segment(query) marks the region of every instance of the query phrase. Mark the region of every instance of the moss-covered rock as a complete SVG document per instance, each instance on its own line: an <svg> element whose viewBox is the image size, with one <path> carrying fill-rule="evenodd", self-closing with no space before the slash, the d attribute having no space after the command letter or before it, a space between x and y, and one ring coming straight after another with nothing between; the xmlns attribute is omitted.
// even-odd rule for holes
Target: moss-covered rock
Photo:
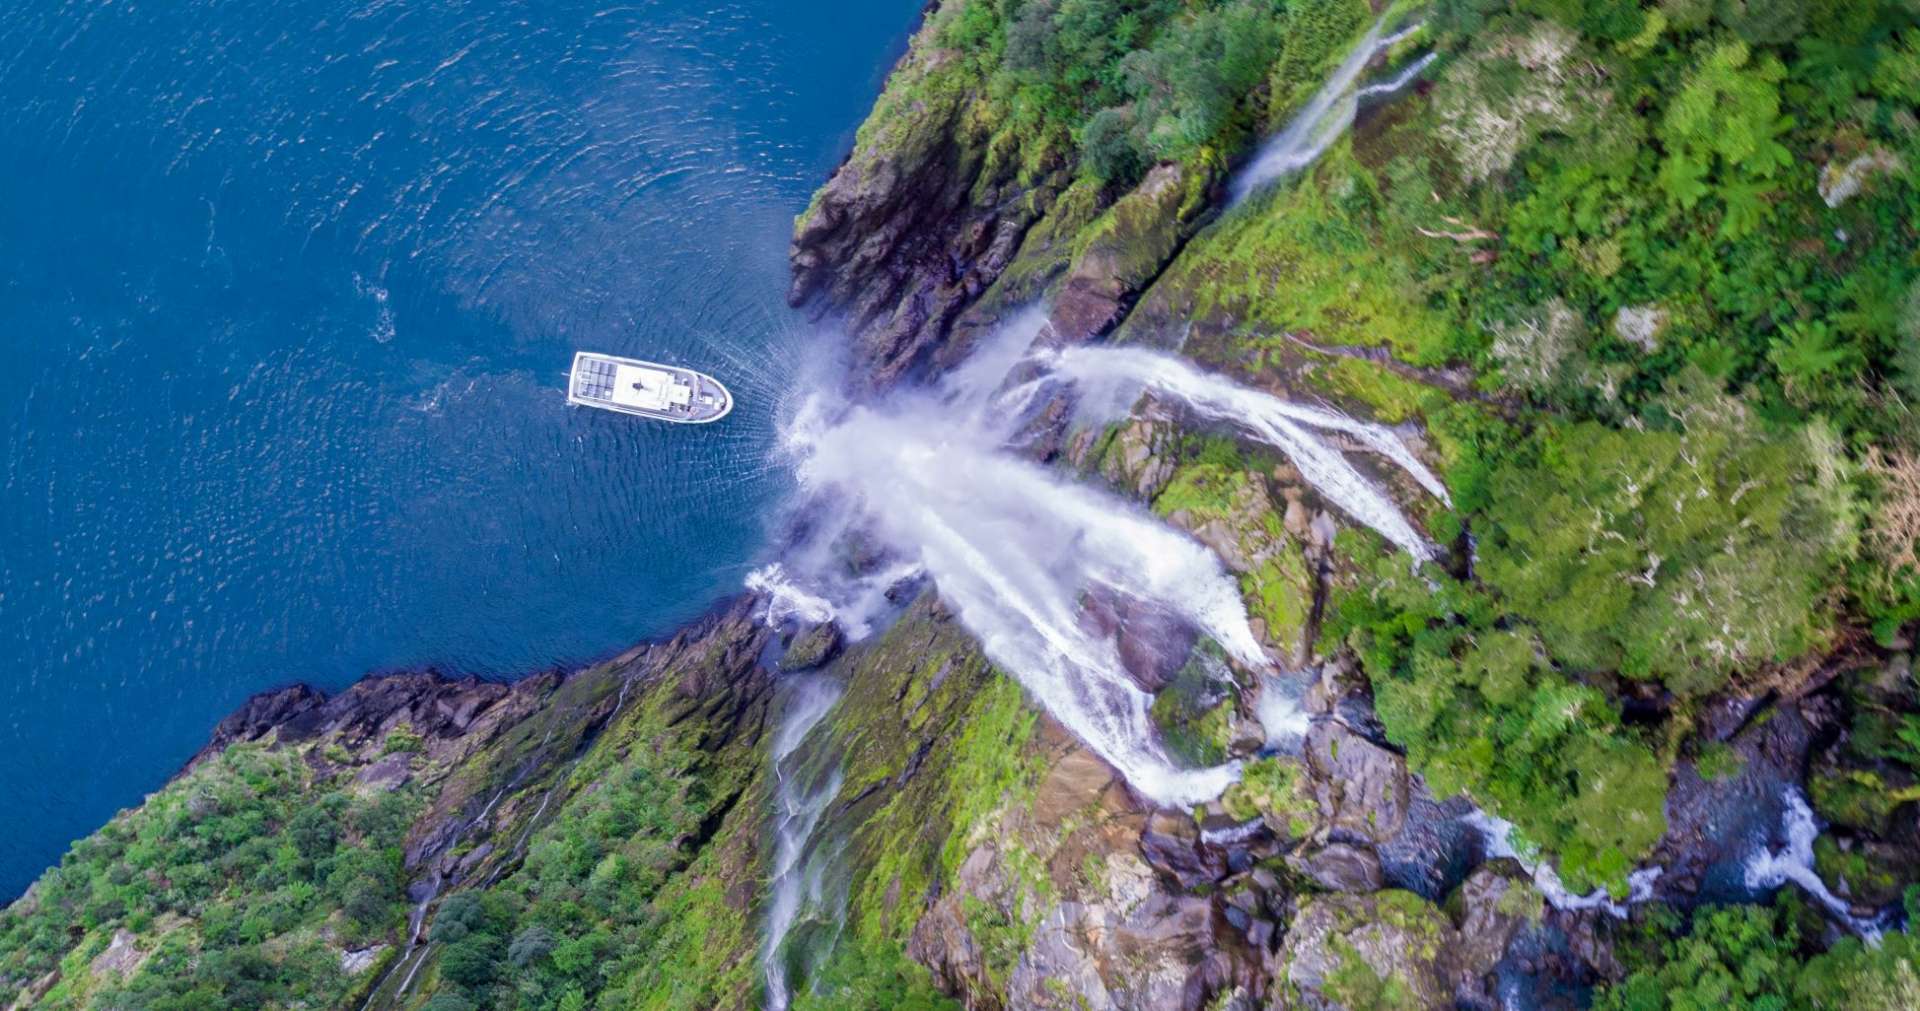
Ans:
<svg viewBox="0 0 1920 1011"><path fill-rule="evenodd" d="M1277 957L1286 987L1302 1007L1314 1009L1436 1009L1453 1007L1453 968L1450 953L1458 938L1452 926L1434 905L1408 891L1387 890L1370 895L1333 894L1314 898L1302 906Z"/></svg>

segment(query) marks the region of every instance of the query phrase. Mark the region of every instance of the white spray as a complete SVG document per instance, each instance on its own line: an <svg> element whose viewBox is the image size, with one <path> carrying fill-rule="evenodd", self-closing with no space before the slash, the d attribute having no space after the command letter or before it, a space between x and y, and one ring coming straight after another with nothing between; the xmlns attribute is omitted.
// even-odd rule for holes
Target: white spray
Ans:
<svg viewBox="0 0 1920 1011"><path fill-rule="evenodd" d="M1776 853L1763 844L1747 861L1744 867L1745 884L1755 890L1778 888L1790 881L1797 884L1828 910L1833 917L1870 942L1881 936L1885 924L1879 919L1864 919L1854 915L1850 905L1832 892L1815 870L1813 845L1821 830L1813 812L1802 794L1789 786L1783 797L1782 829L1786 845Z"/></svg>
<svg viewBox="0 0 1920 1011"><path fill-rule="evenodd" d="M1382 38L1385 16L1373 25L1319 91L1279 134L1269 140L1231 186L1231 203L1237 203L1261 187L1309 166L1353 124L1361 94L1354 89L1360 74L1374 58L1418 29L1417 25ZM1398 90L1431 60L1423 60L1388 84L1373 86L1363 91L1368 95Z"/></svg>
<svg viewBox="0 0 1920 1011"><path fill-rule="evenodd" d="M1400 467L1436 498L1451 503L1444 486L1388 428L1364 423L1330 410L1298 405L1204 372L1177 357L1143 349L1082 346L1055 352L1050 359L1057 376L1074 381L1083 391L1082 409L1111 416L1123 415L1143 388L1179 401L1203 417L1234 425L1284 453L1312 486L1356 520L1372 528L1422 561L1432 559L1437 553L1389 497L1349 463L1340 452L1314 435L1309 429L1338 432L1355 439Z"/></svg>
<svg viewBox="0 0 1920 1011"><path fill-rule="evenodd" d="M785 1011L792 998L780 947L805 903L822 903L823 869L819 861L810 860L814 831L841 786L842 776L837 765L823 777L809 777L800 750L816 726L829 714L843 693L842 686L827 676L813 676L797 679L788 693L781 720L772 743L775 849L768 907L768 923L762 954L769 1011Z"/></svg>
<svg viewBox="0 0 1920 1011"><path fill-rule="evenodd" d="M1262 669L1267 661L1252 632L1237 588L1214 557L1199 543L1118 499L1064 482L1043 468L1002 451L978 420L956 415L952 404L925 400L888 413L856 407L835 423L795 434L802 457L799 478L808 489L838 491L869 515L872 531L895 550L919 562L994 662L1017 679L1061 722L1147 796L1165 804L1190 804L1215 797L1237 776L1237 766L1182 770L1164 755L1148 714L1152 698L1125 674L1113 639L1088 627L1080 605L1090 590L1128 595L1186 620L1247 665Z"/></svg>
<svg viewBox="0 0 1920 1011"><path fill-rule="evenodd" d="M1264 743L1267 748L1275 750L1295 750L1304 738L1311 724L1311 717L1301 703L1300 697L1304 689L1303 678L1288 679L1264 673L1260 678L1260 691L1254 702L1255 715L1264 732Z"/></svg>
<svg viewBox="0 0 1920 1011"><path fill-rule="evenodd" d="M750 572L744 581L746 588L765 595L767 599L762 619L770 626L777 627L786 622L794 620L817 624L833 621L836 616L836 610L830 601L798 585L787 573L784 566L776 562Z"/></svg>

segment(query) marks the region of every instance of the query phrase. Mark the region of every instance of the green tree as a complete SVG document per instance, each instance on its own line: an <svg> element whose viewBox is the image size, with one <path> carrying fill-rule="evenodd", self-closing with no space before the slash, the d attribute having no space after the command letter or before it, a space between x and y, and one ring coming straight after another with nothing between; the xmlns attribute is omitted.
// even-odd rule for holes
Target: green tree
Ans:
<svg viewBox="0 0 1920 1011"><path fill-rule="evenodd" d="M1852 551L1850 492L1841 477L1838 450L1809 435L1787 437L1765 434L1743 405L1721 394L1701 391L1695 378L1669 400L1675 421L1668 430L1616 429L1589 422L1544 429L1533 454L1510 461L1494 476L1484 532L1482 574L1513 610L1536 622L1556 656L1582 670L1616 670L1631 677L1658 680L1685 696L1711 692L1743 664L1794 657L1818 645L1829 620L1821 603L1836 563Z"/></svg>
<svg viewBox="0 0 1920 1011"><path fill-rule="evenodd" d="M1670 197L1685 207L1692 207L1712 192L1716 170L1721 183L1762 181L1791 164L1791 153L1778 139L1792 124L1792 118L1782 115L1778 85L1786 70L1771 54L1755 58L1745 42L1722 42L1708 50L1667 110L1658 131L1666 153L1659 177Z"/></svg>

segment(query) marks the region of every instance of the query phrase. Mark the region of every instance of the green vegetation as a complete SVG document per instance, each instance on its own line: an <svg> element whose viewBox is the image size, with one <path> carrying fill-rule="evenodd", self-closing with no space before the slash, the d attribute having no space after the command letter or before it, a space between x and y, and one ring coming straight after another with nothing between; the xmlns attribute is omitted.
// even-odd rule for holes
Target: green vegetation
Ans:
<svg viewBox="0 0 1920 1011"><path fill-rule="evenodd" d="M1016 165L1028 179L1071 163L1092 179L1128 186L1155 160L1187 160L1212 150L1235 150L1247 143L1269 118L1268 95L1279 109L1299 102L1372 17L1359 0L1197 0L968 0L941 7L931 28L935 44L954 58L908 90L947 93L963 87L974 92L967 116L985 137L989 159Z"/></svg>
<svg viewBox="0 0 1920 1011"><path fill-rule="evenodd" d="M1629 974L1620 984L1600 991L1595 1002L1596 1011L1894 1011L1920 1005L1920 943L1908 932L1891 932L1875 947L1849 937L1823 953L1809 945L1820 930L1818 919L1787 892L1774 906L1706 907L1693 913L1690 924L1671 912L1661 911L1641 921L1638 935L1622 952Z"/></svg>
<svg viewBox="0 0 1920 1011"><path fill-rule="evenodd" d="M1649 746L1621 723L1617 708L1600 689L1571 680L1555 668L1541 642L1528 627L1501 613L1492 595L1464 584L1442 583L1437 592L1396 558L1379 561L1360 588L1339 598L1327 632L1355 648L1373 682L1377 711L1391 741L1405 748L1410 762L1440 796L1463 790L1517 825L1530 841L1558 855L1561 873L1576 890L1598 884L1622 887L1628 870L1664 832L1665 769Z"/></svg>
<svg viewBox="0 0 1920 1011"><path fill-rule="evenodd" d="M298 753L242 744L205 763L78 844L37 883L32 894L0 915L0 977L8 981L7 995L47 986L36 1006L55 1008L91 1006L176 1011L332 1006L342 1002L354 983L341 969L340 950L390 939L404 913L400 843L419 803L411 790L355 792L350 785L315 775Z"/></svg>
<svg viewBox="0 0 1920 1011"><path fill-rule="evenodd" d="M1616 430L1597 423L1543 426L1528 445L1495 469L1485 507L1482 574L1513 610L1536 623L1558 657L1580 670L1615 670L1631 678L1656 679L1683 695L1702 695L1719 688L1732 673L1757 662L1789 660L1819 645L1828 619L1820 602L1833 580L1834 567L1853 549L1848 510L1829 441L1764 434L1739 402L1721 394L1686 392L1660 404L1676 421L1671 429Z"/></svg>
<svg viewBox="0 0 1920 1011"><path fill-rule="evenodd" d="M1231 817L1242 820L1263 816L1278 830L1283 830L1287 837L1302 838L1311 832L1316 806L1301 778L1300 766L1293 760L1267 756L1247 763L1240 780L1228 789L1221 800Z"/></svg>
<svg viewBox="0 0 1920 1011"><path fill-rule="evenodd" d="M700 719L674 721L681 711L669 692L654 692L634 701L631 714L609 729L557 788L562 796L528 838L523 866L491 890L448 896L434 917L432 938L438 945L435 992L482 1007L565 1008L570 1000L611 1002L623 1007L700 1008L715 1006L758 985L751 959L756 932L744 911L730 904L720 878L731 877L741 835L758 831L758 821L725 823L718 836L697 846L689 843L748 790L765 758L747 746L727 755L708 751Z"/></svg>
<svg viewBox="0 0 1920 1011"><path fill-rule="evenodd" d="M1366 537L1344 541L1353 571L1334 588L1322 648L1352 647L1360 657L1387 733L1438 792L1464 789L1551 854L1570 883L1615 885L1661 834L1667 776L1695 722L1697 701L1728 689L1755 690L1861 622L1885 636L1920 612L1920 432L1910 413L1920 271L1920 196L1910 171L1920 129L1911 112L1920 28L1902 4L1540 2L1515 5L1463 0L1435 9L1428 31L1446 61L1430 94L1406 99L1307 173L1197 236L1162 279L1201 318L1191 345L1204 358L1279 371L1386 418L1426 420L1455 502L1430 524L1435 536L1473 535L1472 569L1410 575ZM1911 781L1900 759L1910 704L1855 698L1862 723L1847 767L1816 775L1810 791L1828 817L1866 832L1886 831ZM1385 374L1314 349L1377 346L1408 366L1471 364L1492 404L1338 376ZM1737 774L1738 766L1709 748L1698 767L1709 778ZM1627 695L1644 703L1632 725L1620 716Z"/></svg>

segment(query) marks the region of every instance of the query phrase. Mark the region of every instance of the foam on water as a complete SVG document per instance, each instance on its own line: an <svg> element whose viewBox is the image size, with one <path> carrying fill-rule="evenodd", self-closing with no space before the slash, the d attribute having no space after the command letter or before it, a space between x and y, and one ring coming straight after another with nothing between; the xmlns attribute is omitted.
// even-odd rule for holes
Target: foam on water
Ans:
<svg viewBox="0 0 1920 1011"><path fill-rule="evenodd" d="M1267 674L1260 677L1261 689L1254 702L1255 714L1265 733L1265 746L1271 749L1281 750L1295 748L1306 734L1312 719L1300 703L1301 687L1278 676Z"/></svg>
<svg viewBox="0 0 1920 1011"><path fill-rule="evenodd" d="M1600 888L1584 895L1573 893L1568 889L1551 864L1534 854L1522 854L1513 843L1513 824L1477 808L1464 821L1483 836L1488 858L1512 858L1527 870L1536 886L1550 905L1558 909L1572 911L1602 909L1617 918L1626 918L1629 905L1651 898L1654 885L1664 869L1654 866L1637 869L1629 875L1629 893L1625 901L1615 901L1606 889Z"/></svg>
<svg viewBox="0 0 1920 1011"><path fill-rule="evenodd" d="M766 595L767 601L762 617L768 625L776 627L788 621L797 620L816 624L834 621L838 613L830 601L801 587L790 578L782 564L774 562L754 570L743 581L747 589Z"/></svg>
<svg viewBox="0 0 1920 1011"><path fill-rule="evenodd" d="M1777 851L1762 843L1748 859L1744 868L1745 884L1754 890L1770 890L1791 882L1798 885L1817 901L1838 921L1865 939L1878 940L1886 926L1882 918L1863 918L1855 915L1850 904L1833 893L1815 870L1813 845L1820 833L1820 825L1806 800L1798 789L1789 787L1782 798L1783 808L1780 830L1783 846Z"/></svg>

